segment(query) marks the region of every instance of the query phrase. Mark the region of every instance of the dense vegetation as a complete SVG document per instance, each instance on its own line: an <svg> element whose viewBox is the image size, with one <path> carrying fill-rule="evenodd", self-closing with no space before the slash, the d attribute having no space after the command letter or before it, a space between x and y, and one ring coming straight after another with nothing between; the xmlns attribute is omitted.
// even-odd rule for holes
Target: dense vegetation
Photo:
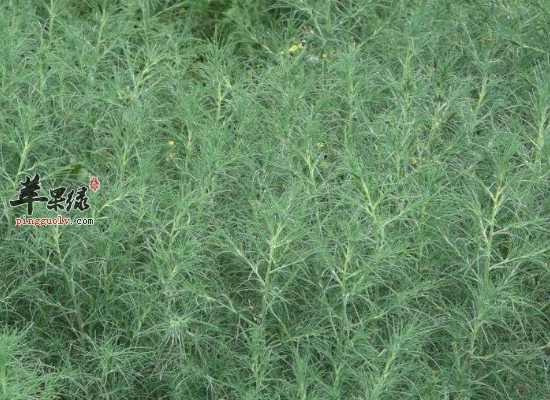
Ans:
<svg viewBox="0 0 550 400"><path fill-rule="evenodd" d="M550 6L546 0L2 0L0 8L0 399L167 399L292 399L548 399L550 395L550 166ZM26 176L41 175L41 194L52 188L86 186L93 174L102 184L97 192L88 191L90 209L79 215L95 218L94 226L14 226L26 208L10 206ZM57 216L43 204L35 204L34 217Z"/></svg>

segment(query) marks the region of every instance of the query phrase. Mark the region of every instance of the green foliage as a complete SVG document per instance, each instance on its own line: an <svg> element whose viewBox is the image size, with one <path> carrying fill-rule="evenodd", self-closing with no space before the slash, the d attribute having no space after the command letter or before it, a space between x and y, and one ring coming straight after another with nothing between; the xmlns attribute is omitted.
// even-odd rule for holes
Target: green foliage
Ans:
<svg viewBox="0 0 550 400"><path fill-rule="evenodd" d="M548 311L550 299L550 151L549 6L542 0L487 1L317 0L85 0L4 0L0 6L0 326L0 399L366 399L545 399L549 397L550 337ZM9 207L22 179L40 172L42 189L87 184L92 174L102 182L99 191L89 194L94 226L14 226L23 209ZM37 217L58 215L37 204Z"/></svg>

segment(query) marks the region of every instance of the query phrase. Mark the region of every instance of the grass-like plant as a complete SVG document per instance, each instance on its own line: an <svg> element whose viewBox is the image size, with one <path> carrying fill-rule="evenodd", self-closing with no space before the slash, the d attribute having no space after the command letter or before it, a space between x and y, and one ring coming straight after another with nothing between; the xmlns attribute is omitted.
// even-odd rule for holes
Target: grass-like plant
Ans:
<svg viewBox="0 0 550 400"><path fill-rule="evenodd" d="M446 399L549 399L550 337L549 325L550 279L550 77L550 6L543 0L486 1L416 0L112 0L3 0L0 11L0 400L31 399L280 399L321 400ZM93 175L102 182L98 192L88 191L90 209L78 216L94 217L94 226L14 226L24 207L10 207L26 176L41 175L42 195L50 188L86 186ZM57 216L43 204L35 204L34 218Z"/></svg>

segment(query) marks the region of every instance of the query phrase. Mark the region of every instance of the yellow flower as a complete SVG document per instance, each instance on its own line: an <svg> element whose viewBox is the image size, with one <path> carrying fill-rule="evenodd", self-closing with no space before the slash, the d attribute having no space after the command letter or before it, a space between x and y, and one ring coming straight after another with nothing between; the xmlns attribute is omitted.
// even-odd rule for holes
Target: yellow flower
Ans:
<svg viewBox="0 0 550 400"><path fill-rule="evenodd" d="M326 53L322 53L324 54L321 54L320 58L322 59L326 59L327 58L327 54Z"/></svg>
<svg viewBox="0 0 550 400"><path fill-rule="evenodd" d="M301 43L298 43L293 45L288 49L289 54L290 53L295 53L302 49L303 47Z"/></svg>
<svg viewBox="0 0 550 400"><path fill-rule="evenodd" d="M316 145L319 149L321 149L325 147L326 146L325 143L321 142L317 142Z"/></svg>
<svg viewBox="0 0 550 400"><path fill-rule="evenodd" d="M167 141L167 143L170 147L174 147L176 144L177 143L173 140L171 139Z"/></svg>

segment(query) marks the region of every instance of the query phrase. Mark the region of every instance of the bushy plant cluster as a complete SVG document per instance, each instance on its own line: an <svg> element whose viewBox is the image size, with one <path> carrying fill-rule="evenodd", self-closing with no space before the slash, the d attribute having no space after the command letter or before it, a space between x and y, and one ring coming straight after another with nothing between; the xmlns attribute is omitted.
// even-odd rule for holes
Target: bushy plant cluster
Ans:
<svg viewBox="0 0 550 400"><path fill-rule="evenodd" d="M546 399L550 397L550 143L550 5L544 0L2 0L0 12L0 400L107 399L223 400ZM40 173L42 189L87 185L91 176L99 178L101 189L89 193L90 209L81 215L94 218L94 226L14 226L25 207L10 207L25 177ZM34 218L58 215L37 203Z"/></svg>

